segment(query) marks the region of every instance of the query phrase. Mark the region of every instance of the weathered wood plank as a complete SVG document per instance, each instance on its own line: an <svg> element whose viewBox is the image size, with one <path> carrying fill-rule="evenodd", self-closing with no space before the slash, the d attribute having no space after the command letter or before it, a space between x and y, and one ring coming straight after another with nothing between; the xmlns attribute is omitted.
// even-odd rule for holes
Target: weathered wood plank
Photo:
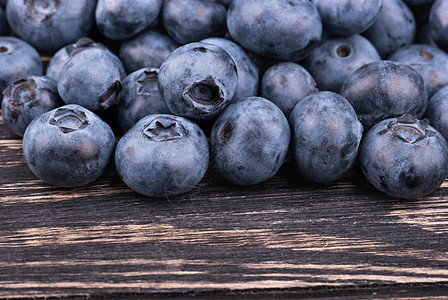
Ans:
<svg viewBox="0 0 448 300"><path fill-rule="evenodd" d="M67 189L50 186L35 178L27 166L21 150L21 140L8 133L0 122L0 297L62 296L123 295L228 295L266 295L323 296L325 291L356 298L359 293L390 293L405 291L408 296L417 284L425 286L425 295L439 296L448 287L448 181L432 194L422 199L410 201L389 198L374 190L363 178L357 165L343 178L331 184L315 184L298 177L290 162L285 163L278 175L266 183L249 187L237 187L226 182L211 169L199 186L189 193L167 199L151 199L134 193L121 182L112 164L98 181L81 188Z"/></svg>

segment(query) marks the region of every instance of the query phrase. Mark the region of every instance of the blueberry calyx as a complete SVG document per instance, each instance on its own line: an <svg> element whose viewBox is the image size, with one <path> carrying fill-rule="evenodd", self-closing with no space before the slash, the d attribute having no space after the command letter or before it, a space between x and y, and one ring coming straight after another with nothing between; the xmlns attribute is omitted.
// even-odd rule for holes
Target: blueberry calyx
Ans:
<svg viewBox="0 0 448 300"><path fill-rule="evenodd" d="M416 143L426 138L436 135L435 131L428 129L429 123L428 119L418 120L411 115L406 114L399 117L393 121L388 124L388 128L392 133L395 136L410 144Z"/></svg>
<svg viewBox="0 0 448 300"><path fill-rule="evenodd" d="M214 105L224 100L223 92L215 82L212 76L209 75L205 80L195 82L185 90L183 94L183 98L188 105L192 107L201 107L205 106Z"/></svg>
<svg viewBox="0 0 448 300"><path fill-rule="evenodd" d="M157 69L148 69L150 70L146 70L140 74L137 78L137 82L139 85L137 92L140 95L149 95L152 89L152 85L151 82L159 80L158 79L158 73Z"/></svg>
<svg viewBox="0 0 448 300"><path fill-rule="evenodd" d="M86 114L82 111L75 108L72 109L68 108L58 108L49 122L50 124L58 127L63 133L67 133L82 129L86 127L89 123Z"/></svg>
<svg viewBox="0 0 448 300"><path fill-rule="evenodd" d="M21 106L26 103L33 102L36 98L35 92L34 90L35 86L35 82L31 78L28 80L25 78L19 78L13 82L3 91L3 95L11 100L9 100L11 107Z"/></svg>
<svg viewBox="0 0 448 300"><path fill-rule="evenodd" d="M58 4L59 4L59 0L29 0L25 3L27 3L27 7L29 12L31 16L42 21L43 21L49 18L56 12Z"/></svg>
<svg viewBox="0 0 448 300"><path fill-rule="evenodd" d="M336 49L336 53L338 57L342 58L346 58L350 56L352 52L350 46L343 44L344 45L339 45Z"/></svg>
<svg viewBox="0 0 448 300"><path fill-rule="evenodd" d="M121 82L117 80L110 86L108 88L105 93L104 93L97 99L100 103L100 107L103 111L110 107L118 103L118 95L122 89L122 87Z"/></svg>
<svg viewBox="0 0 448 300"><path fill-rule="evenodd" d="M143 128L143 132L146 137L153 141L158 142L163 142L183 138L187 133L183 125L174 119L170 117L166 116L167 117L159 117L153 120L147 125Z"/></svg>
<svg viewBox="0 0 448 300"><path fill-rule="evenodd" d="M2 54L9 55L12 50L14 49L14 45L10 43L7 41L0 41L0 54Z"/></svg>
<svg viewBox="0 0 448 300"><path fill-rule="evenodd" d="M433 55L433 54L427 51L423 50L420 51L420 56L425 60L432 60L434 56Z"/></svg>

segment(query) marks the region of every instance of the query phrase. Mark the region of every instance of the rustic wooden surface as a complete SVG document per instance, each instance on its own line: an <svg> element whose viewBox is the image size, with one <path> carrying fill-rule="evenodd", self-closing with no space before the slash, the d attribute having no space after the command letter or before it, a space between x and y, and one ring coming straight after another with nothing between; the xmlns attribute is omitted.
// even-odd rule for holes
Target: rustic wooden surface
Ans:
<svg viewBox="0 0 448 300"><path fill-rule="evenodd" d="M121 182L112 165L98 181L82 188L66 189L49 186L36 178L27 167L21 148L21 139L10 135L0 119L0 298L57 297L143 298L158 297L182 298L188 296L208 298L348 298L402 298L429 297L434 300L448 295L448 181L432 194L420 200L408 201L389 198L374 190L364 179L356 166L343 178L331 184L313 184L296 175L291 163L286 163L277 176L265 183L250 187L238 187L228 184L211 170L197 188L184 195L167 199L152 199L136 194Z"/></svg>

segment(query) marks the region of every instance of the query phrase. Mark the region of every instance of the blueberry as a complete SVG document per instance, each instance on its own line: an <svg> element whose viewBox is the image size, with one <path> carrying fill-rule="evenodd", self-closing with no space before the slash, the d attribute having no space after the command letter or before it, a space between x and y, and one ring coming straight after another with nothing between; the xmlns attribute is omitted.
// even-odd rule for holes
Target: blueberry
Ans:
<svg viewBox="0 0 448 300"><path fill-rule="evenodd" d="M26 77L36 75L42 75L42 63L38 53L31 45L20 39L13 37L0 36L0 66L2 66L0 69L0 91L2 91L13 81L21 77Z"/></svg>
<svg viewBox="0 0 448 300"><path fill-rule="evenodd" d="M238 185L251 185L263 182L271 178L277 173L284 161L288 150L290 139L290 128L287 120L279 108L269 100L259 97L248 97L231 104L219 115L213 126L210 138L211 151L217 170L222 177L231 182Z"/></svg>
<svg viewBox="0 0 448 300"><path fill-rule="evenodd" d="M105 0L98 0L95 12L95 18L98 29L102 35L112 40L124 40L130 38L148 27L156 21L162 8L163 0L132 0L134 1L120 0L111 1Z"/></svg>
<svg viewBox="0 0 448 300"><path fill-rule="evenodd" d="M305 68L298 64L293 62L282 62L274 65L267 69L262 77L261 88L261 96L273 102L280 108L287 118L288 118L297 103L310 94L317 92L316 84L313 78Z"/></svg>
<svg viewBox="0 0 448 300"><path fill-rule="evenodd" d="M413 43L416 32L416 22L412 11L400 0L389 0L384 2L382 8L374 23L366 30L364 34L372 43L383 58L387 58L391 53L398 49Z"/></svg>
<svg viewBox="0 0 448 300"><path fill-rule="evenodd" d="M124 66L120 59L114 53L101 43L97 43L93 40L86 37L82 37L74 43L69 45L65 46L57 51L52 57L47 67L46 72L46 76L50 77L57 81L58 81L60 72L70 57L90 47L96 47L100 49L104 50L110 54L119 69L121 78L124 78L127 74Z"/></svg>
<svg viewBox="0 0 448 300"><path fill-rule="evenodd" d="M202 40L201 42L209 43L220 47L226 51L230 55L234 61L236 65L238 77L238 88L235 97L237 99L252 96L256 96L258 93L260 72L258 68L243 48L242 48L236 43L224 38L214 37Z"/></svg>
<svg viewBox="0 0 448 300"><path fill-rule="evenodd" d="M448 54L441 50L433 46L418 44L412 44L412 45L401 48L390 55L388 59L409 65L415 69L422 77L425 83L429 98L430 97L441 88L446 85L448 85Z"/></svg>
<svg viewBox="0 0 448 300"><path fill-rule="evenodd" d="M8 128L14 133L19 136L23 136L26 128L33 119L48 111L60 106L61 102L57 89L57 82L50 78L45 76L31 76L26 78L21 78L14 81L3 91L2 112L3 121Z"/></svg>
<svg viewBox="0 0 448 300"><path fill-rule="evenodd" d="M426 112L426 116L429 120L430 125L434 127L438 131L448 140L448 85L437 91L429 100L428 107Z"/></svg>
<svg viewBox="0 0 448 300"><path fill-rule="evenodd" d="M337 36L349 36L360 33L367 29L375 20L379 13L384 0L310 0L317 8L322 19L324 29Z"/></svg>
<svg viewBox="0 0 448 300"><path fill-rule="evenodd" d="M23 139L23 150L28 166L36 176L49 184L64 187L79 187L95 181L104 171L112 157L115 144L115 137L110 127L96 115L88 110L78 105L67 105L47 112L34 119L26 129Z"/></svg>
<svg viewBox="0 0 448 300"><path fill-rule="evenodd" d="M120 72L112 56L105 50L95 47L90 47L72 56L65 64L60 73L58 81L58 91L63 101L67 104L78 104L92 111L96 111L105 110L112 106L116 105L118 101L118 95L121 89Z"/></svg>
<svg viewBox="0 0 448 300"><path fill-rule="evenodd" d="M49 0L8 0L6 8L7 18L11 28L20 37L38 49L47 52L53 52L68 44L73 43L81 37L88 35L94 25L94 13L96 1L88 0L67 1Z"/></svg>
<svg viewBox="0 0 448 300"><path fill-rule="evenodd" d="M374 46L365 38L359 35L352 35L354 36L343 38L338 38L330 37L321 42L308 58L304 60L303 64L316 80L317 86L320 90L339 92L339 91L344 80L360 67L371 62L382 60Z"/></svg>
<svg viewBox="0 0 448 300"><path fill-rule="evenodd" d="M173 114L197 120L206 120L211 119L217 115L233 98L236 93L238 84L238 77L235 63L229 54L221 48L212 44L196 42L184 45L173 51L169 57L165 60L160 68L159 77L159 86L168 107Z"/></svg>
<svg viewBox="0 0 448 300"><path fill-rule="evenodd" d="M435 0L431 7L428 24L429 24L429 32L432 37L438 46L443 50L448 51L448 0Z"/></svg>
<svg viewBox="0 0 448 300"><path fill-rule="evenodd" d="M366 178L375 188L392 197L415 199L427 195L439 187L448 175L448 144L444 137L428 124L427 120L420 121L409 115L404 115L397 118L386 119L375 125L365 136L361 144L359 158L361 169Z"/></svg>
<svg viewBox="0 0 448 300"><path fill-rule="evenodd" d="M167 114L152 114L145 117L138 122L120 139L115 152L115 162L117 171L123 181L132 189L138 193L152 197L167 197L184 193L194 188L202 179L208 167L209 161L209 147L205 135L199 127L193 122L181 117Z"/></svg>
<svg viewBox="0 0 448 300"><path fill-rule="evenodd" d="M234 0L229 7L227 15L227 24L230 35L234 39L247 50L257 54L281 60L292 61L299 61L306 57L317 45L321 39L322 31L322 25L320 16L315 6L308 0L293 0L289 1L279 0Z"/></svg>
<svg viewBox="0 0 448 300"><path fill-rule="evenodd" d="M358 148L362 137L363 127L359 121L353 108L345 98L333 92L327 92L325 91L312 94L301 100L295 107L289 119L292 130L292 145L294 162L299 174L312 181L319 182L330 182L338 179L344 175L352 166L356 160L358 152Z"/></svg>
<svg viewBox="0 0 448 300"><path fill-rule="evenodd" d="M226 32L226 15L227 11L225 6L216 1L202 0L165 0L162 12L162 18L164 27L168 34L178 43L183 44L199 41L205 38L223 36Z"/></svg>
<svg viewBox="0 0 448 300"><path fill-rule="evenodd" d="M341 89L341 95L347 99L352 105L365 128L368 129L378 122L384 119L397 116L404 114L409 114L413 115L417 118L421 118L426 110L428 99L424 82L422 78L415 69L407 65L390 61L378 61L362 66L346 79Z"/></svg>
<svg viewBox="0 0 448 300"><path fill-rule="evenodd" d="M172 51L179 47L179 44L166 35L154 30L146 30L135 37L125 42L121 45L119 55L129 73L146 67L159 68L165 59L170 55Z"/></svg>
<svg viewBox="0 0 448 300"><path fill-rule="evenodd" d="M116 121L124 133L142 118L149 114L168 114L170 112L163 99L158 87L158 75L159 69L155 68L143 68L128 75L122 82L122 90L119 96L119 103L116 108Z"/></svg>

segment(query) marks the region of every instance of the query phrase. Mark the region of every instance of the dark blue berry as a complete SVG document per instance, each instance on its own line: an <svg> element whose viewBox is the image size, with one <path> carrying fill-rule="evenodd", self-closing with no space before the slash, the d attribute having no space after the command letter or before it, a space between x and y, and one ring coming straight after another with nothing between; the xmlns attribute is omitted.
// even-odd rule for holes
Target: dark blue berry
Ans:
<svg viewBox="0 0 448 300"><path fill-rule="evenodd" d="M226 15L227 11L225 6L218 2L206 0L165 0L162 12L162 18L164 27L168 34L178 43L183 44L200 41L205 38L223 36L226 32Z"/></svg>
<svg viewBox="0 0 448 300"><path fill-rule="evenodd" d="M116 121L124 133L142 118L150 114L166 114L170 112L166 105L158 87L158 75L159 69L153 68L143 68L128 75L122 82L122 90L119 96L119 103L116 108Z"/></svg>
<svg viewBox="0 0 448 300"><path fill-rule="evenodd" d="M423 79L415 69L405 64L389 61L377 61L363 66L357 70L344 81L340 94L348 100L352 105L365 128L368 129L378 122L384 119L397 116L404 114L411 114L417 118L421 118L426 110L428 101L425 85Z"/></svg>
<svg viewBox="0 0 448 300"><path fill-rule="evenodd" d="M118 100L118 95L121 90L121 75L118 67L113 57L106 51L100 48L94 47L90 47L71 56L60 72L58 80L58 91L63 101L68 104L78 104L92 111L96 111L105 110L117 104Z"/></svg>
<svg viewBox="0 0 448 300"><path fill-rule="evenodd" d="M320 41L322 33L322 25L320 16L315 6L308 0L293 0L289 1L279 0L234 0L229 7L227 15L227 24L230 35L234 39L248 51L261 55L281 60L292 61L297 61L301 60L311 53Z"/></svg>
<svg viewBox="0 0 448 300"><path fill-rule="evenodd" d="M416 22L412 12L402 0L388 0L383 2L382 8L374 23L363 33L369 39L379 52L382 58L386 58L393 52L398 49L413 43L416 33Z"/></svg>
<svg viewBox="0 0 448 300"><path fill-rule="evenodd" d="M184 193L190 191L200 182L208 168L209 160L209 149L206 136L196 124L184 118L166 114L152 114L143 118L137 123L120 139L115 152L115 162L117 171L123 181L132 189L138 193L152 197L167 197Z"/></svg>
<svg viewBox="0 0 448 300"><path fill-rule="evenodd" d="M448 140L448 85L439 90L429 99L428 106L426 113L426 117L427 117L429 121L431 126L432 126L438 131Z"/></svg>
<svg viewBox="0 0 448 300"><path fill-rule="evenodd" d="M119 55L128 72L133 72L139 69L147 67L152 68L159 68L165 59L170 55L172 51L179 47L179 44L173 40L167 35L154 30L147 30L126 41L121 45Z"/></svg>
<svg viewBox="0 0 448 300"><path fill-rule="evenodd" d="M119 58L114 53L101 43L97 43L93 40L86 37L84 37L79 39L76 43L70 44L58 50L52 57L47 67L46 72L46 76L50 77L57 81L58 81L60 72L70 57L88 48L95 47L106 51L112 58L116 64L119 69L121 78L126 77L127 73L123 64Z"/></svg>
<svg viewBox="0 0 448 300"><path fill-rule="evenodd" d="M375 20L379 13L384 0L310 0L317 8L322 19L322 22L326 31L338 36L349 36L360 33L367 29Z"/></svg>
<svg viewBox="0 0 448 300"><path fill-rule="evenodd" d="M213 126L210 138L211 149L216 168L221 176L232 183L240 185L251 185L263 182L271 178L277 173L284 161L288 150L290 139L290 128L287 120L279 108L269 100L259 97L248 97L231 104L219 115Z"/></svg>
<svg viewBox="0 0 448 300"><path fill-rule="evenodd" d="M25 78L21 78L13 82L3 91L2 112L3 121L8 128L14 133L19 136L23 136L26 128L33 119L48 111L52 110L61 105L61 100L57 91L57 84L55 80L45 76L33 76Z"/></svg>
<svg viewBox="0 0 448 300"><path fill-rule="evenodd" d="M0 41L0 91L2 91L13 81L21 77L26 77L35 75L39 76L42 75L42 63L38 52L30 45L24 41L15 37L1 36Z"/></svg>
<svg viewBox="0 0 448 300"><path fill-rule="evenodd" d="M23 139L23 151L28 165L33 173L39 178L52 185L64 187L79 187L95 181L104 171L112 157L115 144L115 138L111 129L106 123L93 113L78 105L66 105L43 114L33 120L26 129Z"/></svg>
<svg viewBox="0 0 448 300"><path fill-rule="evenodd" d="M273 102L280 108L287 118L288 118L297 103L310 94L318 91L314 79L305 68L298 64L293 62L284 62L273 65L264 72L261 83L261 96Z"/></svg>
<svg viewBox="0 0 448 300"><path fill-rule="evenodd" d="M430 97L441 88L446 85L448 85L448 54L440 49L430 45L417 44L413 44L399 49L390 55L388 59L406 64L414 68L422 77L425 83L428 95Z"/></svg>
<svg viewBox="0 0 448 300"><path fill-rule="evenodd" d="M304 60L303 64L316 80L317 86L320 90L339 92L344 80L360 67L372 62L382 60L374 46L365 38L359 35L354 35L349 37L339 38L330 37L321 42L308 58Z"/></svg>
<svg viewBox="0 0 448 300"><path fill-rule="evenodd" d="M347 100L338 94L331 92L320 92L307 96L299 102L294 109L289 119L292 130L292 153L297 170L299 174L312 181L319 182L330 182L338 179L344 175L352 166L356 159L358 152L358 148L362 137L363 127L359 121L353 108Z"/></svg>
<svg viewBox="0 0 448 300"><path fill-rule="evenodd" d="M196 120L206 120L215 117L232 100L236 93L238 85L238 77L235 63L229 54L220 47L211 44L210 43L191 43L180 47L173 51L169 57L165 60L160 68L159 77L159 86L165 101L171 113Z"/></svg>
<svg viewBox="0 0 448 300"><path fill-rule="evenodd" d="M112 1L106 0L98 0L95 11L95 18L97 27L101 34L110 39L115 40L124 40L130 38L148 27L156 21L161 11L163 0L134 0L130 1L124 0L116 0Z"/></svg>
<svg viewBox="0 0 448 300"><path fill-rule="evenodd" d="M8 0L6 8L7 18L11 28L19 36L24 40L28 42L36 48L43 51L52 53L64 46L68 44L73 43L80 38L88 35L94 26L94 13L96 1L88 0L65 1L53 0Z"/></svg>
<svg viewBox="0 0 448 300"><path fill-rule="evenodd" d="M429 26L429 32L431 36L437 45L443 50L448 51L448 0L435 0L431 7L428 24Z"/></svg>
<svg viewBox="0 0 448 300"><path fill-rule="evenodd" d="M383 120L370 129L364 138L361 144L359 158L361 169L367 179L375 188L392 197L405 198L420 198L430 193L439 187L448 175L448 143L442 135L429 125L427 120L420 121L409 115L405 115L400 117Z"/></svg>

